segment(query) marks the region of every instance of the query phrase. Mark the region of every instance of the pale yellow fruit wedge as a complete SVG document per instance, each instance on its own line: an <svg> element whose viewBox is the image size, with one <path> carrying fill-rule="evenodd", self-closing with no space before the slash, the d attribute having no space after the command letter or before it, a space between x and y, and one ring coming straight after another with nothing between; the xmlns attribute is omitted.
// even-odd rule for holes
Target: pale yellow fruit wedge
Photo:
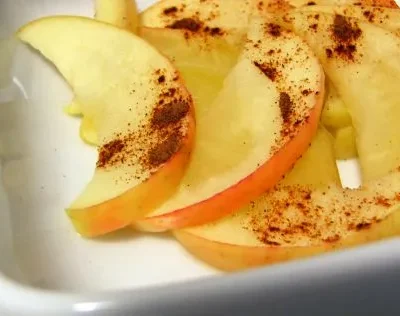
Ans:
<svg viewBox="0 0 400 316"><path fill-rule="evenodd" d="M355 132L353 126L349 126L340 128L334 132L334 136L335 140L334 143L335 151L335 155L336 159L343 160L349 159L357 157L357 152L355 136Z"/></svg>
<svg viewBox="0 0 400 316"><path fill-rule="evenodd" d="M346 18L342 16L320 13L316 21L314 13L297 12L288 14L284 17L284 23L290 24L293 29L307 41L322 62L325 71L343 99L350 113L356 136L358 153L363 177L365 181L378 178L397 168L400 164L400 146L397 141L400 134L400 125L397 120L400 115L400 95L398 91L398 83L400 79L400 38L393 33L368 23L362 23L356 19ZM312 26L316 24L316 29Z"/></svg>
<svg viewBox="0 0 400 316"><path fill-rule="evenodd" d="M318 61L302 39L263 19L255 19L250 27L247 40L238 61L223 82L223 87L211 105L197 104L196 113L197 133L196 144L190 165L176 194L159 208L137 224L140 229L155 231L202 224L219 218L231 213L277 183L281 178L307 148L317 128L324 95L324 75ZM200 90L192 90L195 99ZM286 64L281 63L285 58Z"/></svg>
<svg viewBox="0 0 400 316"><path fill-rule="evenodd" d="M174 233L179 242L192 254L209 264L226 271L233 271L263 265L298 259L395 236L400 234L400 193L399 170L395 171L378 180L372 181L355 190L341 188L337 178L332 171L335 165L331 146L324 151L318 136L306 155L300 160L302 164L295 175L296 169L283 181L273 189L238 212L223 219L206 225L175 231Z"/></svg>
<svg viewBox="0 0 400 316"><path fill-rule="evenodd" d="M68 213L77 231L85 236L95 236L107 233L128 225L134 220L142 217L169 197L175 190L181 179L188 163L195 131L193 101L179 74L167 58L163 56L154 48L132 33L113 26L83 17L65 17L60 16L44 18L30 23L19 30L18 37L38 50L48 59L53 62L72 88L82 108L83 115L90 120L98 132L99 156L93 178L81 194L68 209Z"/></svg>

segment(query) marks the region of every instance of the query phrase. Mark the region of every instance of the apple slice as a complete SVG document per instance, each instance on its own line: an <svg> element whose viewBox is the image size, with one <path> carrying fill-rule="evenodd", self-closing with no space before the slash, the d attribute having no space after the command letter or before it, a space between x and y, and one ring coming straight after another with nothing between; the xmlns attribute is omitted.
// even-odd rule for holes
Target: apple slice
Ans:
<svg viewBox="0 0 400 316"><path fill-rule="evenodd" d="M334 172L335 164L332 153L331 143L324 142L323 135L318 136L311 147L288 177L273 189L238 212L218 221L201 226L175 231L174 233L179 242L190 252L202 260L220 269L230 271L306 257L337 249L359 245L368 242L400 234L400 192L399 171L397 170L381 179L369 182L357 190L342 189ZM307 172L313 174L315 178L307 176ZM330 180L334 181L330 185L325 184Z"/></svg>
<svg viewBox="0 0 400 316"><path fill-rule="evenodd" d="M178 184L184 172L188 161L195 129L192 98L184 86L179 74L169 61L151 46L141 39L129 32L107 24L83 17L49 17L32 22L19 30L18 37L38 50L54 64L71 86L82 107L84 116L90 118L98 131L99 147L99 157L93 178L84 191L68 209L68 213L77 231L85 236L97 236L120 228L143 216L171 195Z"/></svg>
<svg viewBox="0 0 400 316"><path fill-rule="evenodd" d="M364 180L376 179L396 168L400 165L400 147L393 145L397 143L400 127L397 120L400 115L398 85L400 78L400 38L393 33L369 23L364 23L359 20L342 16L323 13L318 13L318 19L315 18L316 13L297 12L288 14L284 17L285 23L291 24L294 30L305 39L317 55L322 63L327 75L335 86L349 110L356 135L357 147L362 173Z"/></svg>
<svg viewBox="0 0 400 316"><path fill-rule="evenodd" d="M137 8L135 0L95 0L95 19L104 22L109 23L113 25L130 31L136 34L138 28L139 20Z"/></svg>
<svg viewBox="0 0 400 316"><path fill-rule="evenodd" d="M219 94L211 105L199 105L196 111L197 134L196 143L191 162L178 190L173 197L137 224L140 229L155 231L197 225L217 219L234 211L277 183L307 148L317 128L324 95L324 75L319 63L302 39L263 19L254 19L249 29L248 38L238 62L226 78Z"/></svg>

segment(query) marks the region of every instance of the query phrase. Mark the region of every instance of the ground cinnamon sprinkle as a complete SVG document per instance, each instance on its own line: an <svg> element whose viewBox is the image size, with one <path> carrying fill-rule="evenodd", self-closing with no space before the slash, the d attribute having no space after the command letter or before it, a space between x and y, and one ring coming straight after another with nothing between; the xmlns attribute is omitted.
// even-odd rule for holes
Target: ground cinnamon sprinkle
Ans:
<svg viewBox="0 0 400 316"><path fill-rule="evenodd" d="M336 40L342 42L348 42L356 40L361 36L361 31L358 25L352 25L344 16L336 14L334 19L333 30L333 34Z"/></svg>
<svg viewBox="0 0 400 316"><path fill-rule="evenodd" d="M177 7L170 7L165 9L164 9L163 13L166 15L173 15L173 14L177 13L178 9Z"/></svg>
<svg viewBox="0 0 400 316"><path fill-rule="evenodd" d="M162 128L172 124L178 123L181 119L185 117L189 110L189 103L177 100L167 104L163 104L155 109L152 116L151 123L152 128Z"/></svg>
<svg viewBox="0 0 400 316"><path fill-rule="evenodd" d="M107 143L100 148L99 153L99 157L97 163L97 167L99 168L103 168L113 164L112 163L116 156L122 152L124 150L125 146L123 139L116 139Z"/></svg>
<svg viewBox="0 0 400 316"><path fill-rule="evenodd" d="M275 81L278 74L276 68L271 66L267 64L262 64L258 62L254 62L254 65L258 68L259 68L261 72L265 74L271 81Z"/></svg>
<svg viewBox="0 0 400 316"><path fill-rule="evenodd" d="M199 31L202 25L202 23L192 18L183 18L172 23L171 25L167 26L168 28L177 29L181 29L188 30L194 32L195 32Z"/></svg>
<svg viewBox="0 0 400 316"><path fill-rule="evenodd" d="M182 140L182 136L177 132L170 135L163 141L157 144L151 149L149 150L147 159L147 163L152 167L156 167L168 161L179 149L181 145Z"/></svg>
<svg viewBox="0 0 400 316"><path fill-rule="evenodd" d="M279 106L281 113L282 118L284 122L289 122L291 113L292 113L292 102L288 93L284 92L281 92L280 95L279 102Z"/></svg>
<svg viewBox="0 0 400 316"><path fill-rule="evenodd" d="M266 32L275 37L279 37L281 34L281 27L279 25L272 23L268 23L266 26Z"/></svg>
<svg viewBox="0 0 400 316"><path fill-rule="evenodd" d="M357 41L363 33L356 22L351 22L345 17L341 15L335 14L334 21L331 29L332 31L332 38L336 44L336 46L331 48L326 48L326 54L328 58L332 58L335 53L339 57L345 60L350 61L354 61L355 54L357 50Z"/></svg>

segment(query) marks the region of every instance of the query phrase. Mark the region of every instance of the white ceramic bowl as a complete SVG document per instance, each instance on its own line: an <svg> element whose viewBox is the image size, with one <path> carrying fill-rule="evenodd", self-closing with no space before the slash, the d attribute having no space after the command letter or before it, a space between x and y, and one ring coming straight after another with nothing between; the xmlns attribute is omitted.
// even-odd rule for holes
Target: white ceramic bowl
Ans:
<svg viewBox="0 0 400 316"><path fill-rule="evenodd" d="M0 315L74 315L82 313L109 315L151 314L158 310L167 315L167 305L184 308L180 299L195 307L196 296L202 297L210 304L218 296L211 293L238 295L239 291L250 293L256 289L256 280L266 279L271 284L279 284L295 271L303 278L307 275L317 278L320 274L327 276L332 262L336 262L338 267L353 267L363 258L378 258L392 253L399 260L398 242L385 243L378 248L370 247L267 268L248 273L223 276L213 269L197 261L189 255L170 237L123 232L112 237L98 240L84 240L74 232L63 209L83 187L90 177L96 156L95 150L82 143L78 136L79 119L67 118L60 109L71 100L71 92L56 70L37 54L12 38L13 32L20 26L33 19L50 14L72 14L93 16L92 0L0 0L0 281ZM358 178L350 171L351 165L343 165L348 184ZM139 1L142 9L155 1ZM209 276L215 277L188 283L187 280L202 279ZM190 310L190 305L184 305Z"/></svg>

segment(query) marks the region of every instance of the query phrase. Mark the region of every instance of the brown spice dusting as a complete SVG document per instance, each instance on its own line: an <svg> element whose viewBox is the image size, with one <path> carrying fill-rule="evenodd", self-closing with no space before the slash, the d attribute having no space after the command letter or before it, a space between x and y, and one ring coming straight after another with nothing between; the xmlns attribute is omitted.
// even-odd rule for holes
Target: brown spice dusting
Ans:
<svg viewBox="0 0 400 316"><path fill-rule="evenodd" d="M165 81L165 77L166 76L162 75L158 78L158 83L164 83Z"/></svg>
<svg viewBox="0 0 400 316"><path fill-rule="evenodd" d="M113 161L116 156L122 152L125 146L124 141L121 139L116 139L109 142L102 146L99 150L99 157L97 163L97 167L100 168L104 168L108 166L112 165Z"/></svg>
<svg viewBox="0 0 400 316"><path fill-rule="evenodd" d="M371 223L361 222L363 223L357 223L359 224L355 225L355 229L358 231L360 230L369 228L371 225Z"/></svg>
<svg viewBox="0 0 400 316"><path fill-rule="evenodd" d="M329 58L333 57L333 52L343 59L350 61L354 61L354 55L357 50L356 43L362 33L361 30L356 22L351 23L347 18L341 15L336 14L334 18L334 22L332 26L332 39L335 41L336 45L333 49L330 48L326 49L327 57Z"/></svg>
<svg viewBox="0 0 400 316"><path fill-rule="evenodd" d="M369 22L373 22L374 21L375 15L373 14L374 13L368 10L367 10L363 12L364 17L368 19Z"/></svg>
<svg viewBox="0 0 400 316"><path fill-rule="evenodd" d="M328 243L332 243L336 242L340 240L340 236L336 234L337 235L330 236L322 240Z"/></svg>
<svg viewBox="0 0 400 316"><path fill-rule="evenodd" d="M168 28L177 29L183 29L195 32L199 31L202 25L200 22L192 18L184 18L179 20L178 20L171 24L172 25L167 26Z"/></svg>
<svg viewBox="0 0 400 316"><path fill-rule="evenodd" d="M379 196L375 198L375 204L378 205L385 207L391 207L392 205L389 201L389 199L382 196Z"/></svg>
<svg viewBox="0 0 400 316"><path fill-rule="evenodd" d="M288 93L284 92L281 92L280 95L279 101L279 105L281 113L282 118L285 123L289 122L292 111L292 102Z"/></svg>
<svg viewBox="0 0 400 316"><path fill-rule="evenodd" d="M318 29L318 24L315 23L310 25L310 29L311 29L315 31L319 30Z"/></svg>
<svg viewBox="0 0 400 316"><path fill-rule="evenodd" d="M312 6L317 4L313 1L309 1L307 4L307 6Z"/></svg>
<svg viewBox="0 0 400 316"><path fill-rule="evenodd" d="M336 14L334 19L333 30L333 34L334 36L337 41L348 42L355 40L357 40L361 35L361 29L357 26L359 25L352 25L344 16Z"/></svg>
<svg viewBox="0 0 400 316"><path fill-rule="evenodd" d="M189 103L177 100L172 102L158 107L154 110L151 121L152 128L162 128L167 126L178 122L185 117L189 110Z"/></svg>
<svg viewBox="0 0 400 316"><path fill-rule="evenodd" d="M268 23L266 27L266 32L275 37L279 37L281 34L281 27L279 25L272 23Z"/></svg>
<svg viewBox="0 0 400 316"><path fill-rule="evenodd" d="M179 149L181 145L182 138L179 133L174 133L169 135L165 140L157 144L149 150L148 155L148 159L147 161L150 166L156 167L168 161Z"/></svg>
<svg viewBox="0 0 400 316"><path fill-rule="evenodd" d="M302 91L302 95L307 96L312 93L312 91L308 89L306 89Z"/></svg>
<svg viewBox="0 0 400 316"><path fill-rule="evenodd" d="M278 74L277 69L267 64L261 64L255 61L254 64L258 69L268 77L271 81L275 81Z"/></svg>
<svg viewBox="0 0 400 316"><path fill-rule="evenodd" d="M333 51L330 49L328 47L326 50L325 49L326 55L328 58L332 58L333 56Z"/></svg>
<svg viewBox="0 0 400 316"><path fill-rule="evenodd" d="M204 29L204 31L212 36L220 36L224 34L223 30L221 28L217 27L209 28L211 27L206 26Z"/></svg>
<svg viewBox="0 0 400 316"><path fill-rule="evenodd" d="M171 7L164 9L163 13L166 15L172 15L178 12L178 8L174 6L172 7Z"/></svg>

